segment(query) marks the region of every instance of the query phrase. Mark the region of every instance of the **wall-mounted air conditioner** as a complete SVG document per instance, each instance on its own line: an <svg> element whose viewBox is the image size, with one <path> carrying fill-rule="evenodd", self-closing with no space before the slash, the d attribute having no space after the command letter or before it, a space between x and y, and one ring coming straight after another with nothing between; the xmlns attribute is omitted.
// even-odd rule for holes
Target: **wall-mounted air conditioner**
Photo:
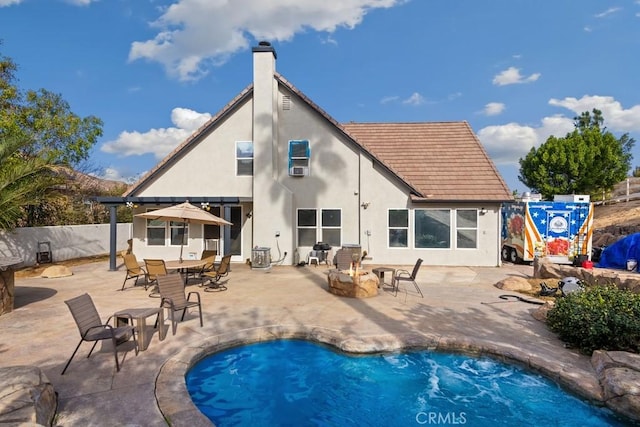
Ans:
<svg viewBox="0 0 640 427"><path fill-rule="evenodd" d="M306 166L294 166L290 168L289 175L292 176L308 176L309 174L309 168Z"/></svg>

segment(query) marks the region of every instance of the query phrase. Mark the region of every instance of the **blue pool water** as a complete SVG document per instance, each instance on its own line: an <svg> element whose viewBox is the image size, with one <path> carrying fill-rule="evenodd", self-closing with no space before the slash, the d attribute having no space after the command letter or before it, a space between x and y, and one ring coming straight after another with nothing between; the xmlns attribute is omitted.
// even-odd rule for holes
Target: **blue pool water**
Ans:
<svg viewBox="0 0 640 427"><path fill-rule="evenodd" d="M217 426L380 426L461 425L476 426L495 425L514 426L529 425L552 426L628 426L606 409L593 406L565 392L551 381L513 365L504 364L491 359L424 351L353 356L335 351L326 346L298 340L278 340L232 348L212 355L199 362L187 373L186 383L193 402Z"/></svg>

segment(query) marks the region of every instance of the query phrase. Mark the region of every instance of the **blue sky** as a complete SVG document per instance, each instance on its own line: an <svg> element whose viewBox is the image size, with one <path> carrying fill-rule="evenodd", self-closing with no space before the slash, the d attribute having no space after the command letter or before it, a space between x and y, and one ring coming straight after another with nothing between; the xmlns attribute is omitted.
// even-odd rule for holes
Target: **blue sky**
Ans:
<svg viewBox="0 0 640 427"><path fill-rule="evenodd" d="M637 141L632 166L640 165L640 0L490 0L268 0L0 0L0 53L17 62L20 89L45 89L61 94L78 116L95 115L104 121L104 133L92 153L89 165L99 175L112 179L131 180L150 169L187 136L252 82L251 48L261 40L270 40L278 53L277 70L339 122L469 121L511 190L527 191L517 178L519 158L552 135L563 136L573 129L573 117L595 108L602 109L606 127L618 136L627 132Z"/></svg>

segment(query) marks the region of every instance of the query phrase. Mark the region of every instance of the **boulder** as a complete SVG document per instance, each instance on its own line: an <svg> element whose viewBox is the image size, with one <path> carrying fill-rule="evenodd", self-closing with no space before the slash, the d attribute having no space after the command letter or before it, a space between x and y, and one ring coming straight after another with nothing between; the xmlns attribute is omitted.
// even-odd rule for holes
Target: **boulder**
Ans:
<svg viewBox="0 0 640 427"><path fill-rule="evenodd" d="M56 412L57 404L57 396L51 383L43 372L35 366L14 366L0 368L0 425L36 425L51 426Z"/></svg>
<svg viewBox="0 0 640 427"><path fill-rule="evenodd" d="M532 287L528 280L523 277L511 276L513 277L508 277L496 283L495 286L500 289L510 291L531 291Z"/></svg>
<svg viewBox="0 0 640 427"><path fill-rule="evenodd" d="M60 265L53 265L48 267L42 272L41 277L44 278L54 278L67 277L73 275L71 269L66 266Z"/></svg>
<svg viewBox="0 0 640 427"><path fill-rule="evenodd" d="M602 350L595 350L592 355L591 362L597 375L603 390L603 394L607 407L635 421L640 421L640 355L621 351L613 351L609 352Z"/></svg>
<svg viewBox="0 0 640 427"><path fill-rule="evenodd" d="M538 308L532 312L532 317L537 320L542 322L546 322L548 312L555 306L555 302L551 301L546 301L545 303Z"/></svg>

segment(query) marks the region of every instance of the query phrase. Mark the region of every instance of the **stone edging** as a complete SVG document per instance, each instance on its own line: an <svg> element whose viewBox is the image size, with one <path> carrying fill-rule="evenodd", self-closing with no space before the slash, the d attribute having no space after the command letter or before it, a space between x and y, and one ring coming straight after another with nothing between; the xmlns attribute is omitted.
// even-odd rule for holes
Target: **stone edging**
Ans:
<svg viewBox="0 0 640 427"><path fill-rule="evenodd" d="M604 399L601 387L595 372L581 370L572 365L564 365L556 361L550 361L524 351L519 348L500 343L478 340L470 337L412 333L403 334L350 337L346 337L338 331L321 327L305 328L298 326L279 326L274 325L248 329L226 334L217 335L201 341L199 345L186 347L174 356L168 359L161 368L156 380L155 394L158 406L168 424L175 427L209 427L213 424L199 411L190 398L186 386L185 375L191 367L210 354L240 345L279 339L302 339L334 346L340 350L351 353L372 353L414 349L457 352L461 353L492 357L500 361L518 364L533 370L562 385L571 392L596 404L602 404Z"/></svg>

